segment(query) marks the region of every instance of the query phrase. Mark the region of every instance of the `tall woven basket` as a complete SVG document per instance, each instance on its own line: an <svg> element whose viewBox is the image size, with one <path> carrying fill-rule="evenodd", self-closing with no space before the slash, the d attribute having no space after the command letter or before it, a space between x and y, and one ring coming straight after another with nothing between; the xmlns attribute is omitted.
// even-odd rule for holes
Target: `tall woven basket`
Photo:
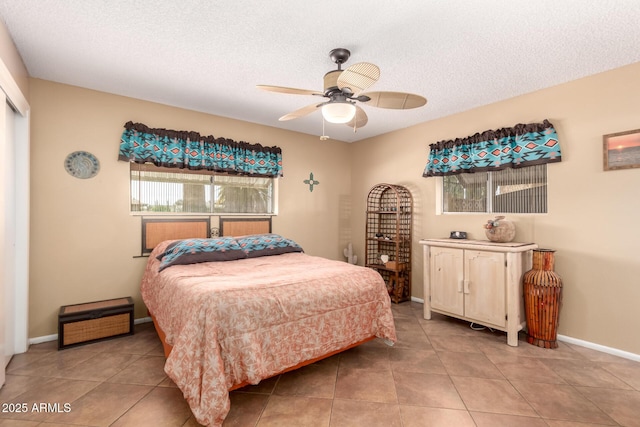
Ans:
<svg viewBox="0 0 640 427"><path fill-rule="evenodd" d="M559 314L562 302L562 279L554 270L554 250L544 249L534 249L533 254L533 264L532 269L525 273L523 278L524 286L525 310L528 334L526 342L545 348L557 348L557 330L559 319Z"/></svg>

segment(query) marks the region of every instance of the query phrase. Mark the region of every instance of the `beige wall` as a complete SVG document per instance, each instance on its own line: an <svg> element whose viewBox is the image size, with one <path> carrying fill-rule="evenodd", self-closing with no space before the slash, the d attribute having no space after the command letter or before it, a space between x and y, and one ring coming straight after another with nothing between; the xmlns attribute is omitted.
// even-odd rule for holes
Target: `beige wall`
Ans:
<svg viewBox="0 0 640 427"><path fill-rule="evenodd" d="M492 215L480 214L436 215L435 197L438 178L421 178L428 156L429 144L441 140L467 136L486 130L549 119L557 129L562 148L563 162L548 165L549 213L544 215L510 215L517 228L516 241L536 242L540 247L556 249L556 270L564 280L564 298L559 327L559 334L640 355L639 320L636 312L640 294L640 169L602 171L602 135L640 128L640 63L629 66L579 80L352 144L352 183L353 205L353 231L357 254L363 254L365 195L374 184L384 182L405 185L411 189L415 200L413 259L413 295L422 299L422 250L418 239L445 237L453 230L466 230L471 238L485 239L482 226Z"/></svg>
<svg viewBox="0 0 640 427"><path fill-rule="evenodd" d="M342 260L342 248L351 240L361 260L364 246L364 214L366 195L373 185L383 182L407 185L415 198L413 285L413 296L422 298L422 266L420 238L447 236L450 230L467 230L472 238L484 238L482 226L491 215L435 215L436 178L421 178L430 143L514 124L551 120L558 132L563 150L563 162L549 165L549 213L545 215L513 215L519 241L530 241L557 251L556 269L564 280L564 305L561 312L560 334L640 355L640 340L633 338L639 322L633 312L640 297L640 231L637 219L640 212L640 169L602 171L602 134L639 128L640 63L352 144L324 140L310 136L35 79L30 80L32 116L32 192L30 337L56 333L56 313L60 305L128 295L136 300L136 317L146 316L138 290L146 258L133 258L140 250L140 219L128 213L128 165L115 160L123 124L130 119L150 126L190 130L283 148L285 178L280 181L280 215L274 218L274 230L300 242L308 253ZM78 149L92 152L101 160L101 170L97 177L85 181L73 178L63 170L64 156ZM312 172L320 184L311 192L302 182Z"/></svg>
<svg viewBox="0 0 640 427"><path fill-rule="evenodd" d="M342 249L348 240L350 180L349 144L337 141L322 141L315 137L185 110L36 79L31 79L32 130L31 225L30 338L57 333L57 310L63 305L131 295L136 302L136 318L147 316L138 291L146 258L133 258L140 253L140 218L129 214L129 163L116 161L124 123L130 120L153 127L186 130L271 146L276 145L283 149L284 178L279 182L280 214L273 219L273 231L298 241L309 254L342 260ZM77 150L89 151L99 158L101 168L97 176L88 180L76 179L66 173L63 165L66 155ZM311 171L319 182L312 192L303 182Z"/></svg>

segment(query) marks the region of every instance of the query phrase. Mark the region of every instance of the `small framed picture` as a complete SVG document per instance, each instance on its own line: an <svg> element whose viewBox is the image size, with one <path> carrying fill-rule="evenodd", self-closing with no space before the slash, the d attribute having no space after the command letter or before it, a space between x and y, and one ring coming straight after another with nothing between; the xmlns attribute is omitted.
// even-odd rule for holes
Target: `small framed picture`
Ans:
<svg viewBox="0 0 640 427"><path fill-rule="evenodd" d="M604 170L614 170L634 168L640 168L640 129L610 134L603 136L603 164Z"/></svg>

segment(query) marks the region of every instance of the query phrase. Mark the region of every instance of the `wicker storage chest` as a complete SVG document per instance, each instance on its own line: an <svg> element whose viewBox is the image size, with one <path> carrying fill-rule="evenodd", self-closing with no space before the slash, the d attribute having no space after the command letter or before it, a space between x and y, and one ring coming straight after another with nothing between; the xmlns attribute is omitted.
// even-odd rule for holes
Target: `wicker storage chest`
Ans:
<svg viewBox="0 0 640 427"><path fill-rule="evenodd" d="M133 324L134 303L131 297L113 299L73 305L61 306L58 318L58 349L63 349L69 347L125 335L132 335L134 331Z"/></svg>

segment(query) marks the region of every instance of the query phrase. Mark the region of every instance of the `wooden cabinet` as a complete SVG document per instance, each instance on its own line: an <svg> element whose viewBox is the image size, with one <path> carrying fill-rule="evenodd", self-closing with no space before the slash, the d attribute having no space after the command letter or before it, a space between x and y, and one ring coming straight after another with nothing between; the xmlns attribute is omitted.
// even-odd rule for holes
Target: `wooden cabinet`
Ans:
<svg viewBox="0 0 640 427"><path fill-rule="evenodd" d="M430 319L432 311L462 319L507 332L507 343L512 346L518 346L518 332L524 328L525 322L522 279L523 273L531 268L531 252L538 245L525 243L496 243L485 241L442 239L430 239L419 241L423 245L424 263L424 319Z"/></svg>
<svg viewBox="0 0 640 427"><path fill-rule="evenodd" d="M392 301L396 303L409 300L411 296L411 236L413 203L411 194L408 189L402 186L387 184L378 184L371 189L367 197L365 257L365 265L378 271L385 281Z"/></svg>

